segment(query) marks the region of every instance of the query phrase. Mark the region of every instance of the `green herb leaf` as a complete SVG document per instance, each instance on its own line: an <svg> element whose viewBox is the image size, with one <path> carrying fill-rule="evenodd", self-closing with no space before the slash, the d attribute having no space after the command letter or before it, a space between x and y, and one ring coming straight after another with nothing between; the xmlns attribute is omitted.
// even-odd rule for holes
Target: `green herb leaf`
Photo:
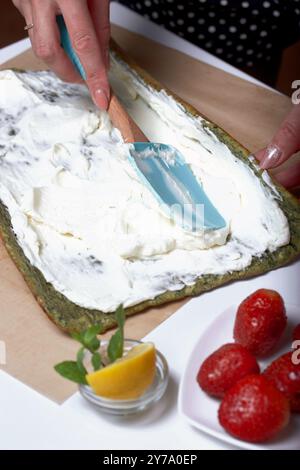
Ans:
<svg viewBox="0 0 300 470"><path fill-rule="evenodd" d="M83 338L86 345L93 341L96 336L100 333L102 329L102 325L100 324L95 324L88 328L84 333Z"/></svg>
<svg viewBox="0 0 300 470"><path fill-rule="evenodd" d="M73 361L64 361L54 366L54 368L60 375L69 380L80 384L87 384L86 378L85 377L85 373L82 372L78 366L77 362Z"/></svg>
<svg viewBox="0 0 300 470"><path fill-rule="evenodd" d="M117 359L123 356L124 342L124 331L125 315L124 310L121 304L116 311L116 318L118 325L118 329L110 339L107 350L107 352L110 362L114 362Z"/></svg>
<svg viewBox="0 0 300 470"><path fill-rule="evenodd" d="M85 349L83 345L79 350L77 354L77 364L78 368L82 374L86 375L87 373L87 371L83 363Z"/></svg>
<svg viewBox="0 0 300 470"><path fill-rule="evenodd" d="M74 333L71 333L71 337L75 340L81 343L83 343L83 340L84 332L80 333L76 332L72 332Z"/></svg>
<svg viewBox="0 0 300 470"><path fill-rule="evenodd" d="M97 335L101 332L102 328L102 324L95 324L90 327L86 330L82 332L78 333L79 332L75 332L71 334L72 338L79 342L87 349L92 353L96 351L100 346L100 342L97 337Z"/></svg>
<svg viewBox="0 0 300 470"><path fill-rule="evenodd" d="M122 357L123 353L123 336L120 330L118 329L111 338L108 346L107 351L110 362L114 362L118 358Z"/></svg>
<svg viewBox="0 0 300 470"><path fill-rule="evenodd" d="M123 305L120 305L117 309L115 314L119 329L123 330L121 331L123 332L125 321L125 314L124 310Z"/></svg>
<svg viewBox="0 0 300 470"><path fill-rule="evenodd" d="M91 360L94 370L95 371L96 371L102 368L102 365L101 356L99 352L94 352L96 353L93 353Z"/></svg>
<svg viewBox="0 0 300 470"><path fill-rule="evenodd" d="M100 346L100 342L97 337L95 337L88 343L86 343L86 348L92 353L98 350Z"/></svg>

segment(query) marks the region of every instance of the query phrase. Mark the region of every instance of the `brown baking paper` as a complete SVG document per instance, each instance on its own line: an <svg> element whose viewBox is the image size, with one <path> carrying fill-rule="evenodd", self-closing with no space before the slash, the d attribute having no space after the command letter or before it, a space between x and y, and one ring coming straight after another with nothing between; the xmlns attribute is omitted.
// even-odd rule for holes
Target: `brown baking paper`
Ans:
<svg viewBox="0 0 300 470"><path fill-rule="evenodd" d="M113 36L122 48L126 51L143 67L158 80L195 107L203 114L226 130L246 147L253 151L265 146L289 108L290 103L288 98L242 80L171 49L117 27L113 27ZM74 358L78 345L51 323L35 300L19 272L9 257L1 241L0 244L0 340L6 343L6 365L2 366L3 370L60 404L76 390L76 385L61 378L53 369L53 365L63 360ZM186 301L179 301L159 308L149 309L145 312L129 318L126 323L126 336L132 338L142 338L177 310ZM45 68L33 55L30 50L1 66L4 68L12 67L35 70Z"/></svg>

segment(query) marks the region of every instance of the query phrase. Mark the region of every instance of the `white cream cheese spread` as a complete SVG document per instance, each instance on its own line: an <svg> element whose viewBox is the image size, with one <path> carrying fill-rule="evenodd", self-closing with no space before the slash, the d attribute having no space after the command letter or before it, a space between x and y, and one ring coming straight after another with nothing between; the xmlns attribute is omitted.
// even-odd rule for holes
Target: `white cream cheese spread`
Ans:
<svg viewBox="0 0 300 470"><path fill-rule="evenodd" d="M48 72L0 72L0 199L8 209L17 239L30 263L39 269L56 290L78 305L107 312L115 310L121 302L127 307L152 298L168 290L175 291L192 284L203 274L223 274L250 266L253 257L259 257L267 251L273 251L289 242L289 228L287 220L278 203L278 194L266 174L263 182L256 177L252 169L242 162L204 126L204 120L189 117L183 108L164 91L158 92L147 86L129 68L112 58L111 83L130 113L151 141L172 144L180 150L210 199L226 221L226 227L220 230L189 233L167 217L151 192L141 181L128 161L128 150L118 130L113 128L107 114L95 109L84 86L64 84Z"/></svg>

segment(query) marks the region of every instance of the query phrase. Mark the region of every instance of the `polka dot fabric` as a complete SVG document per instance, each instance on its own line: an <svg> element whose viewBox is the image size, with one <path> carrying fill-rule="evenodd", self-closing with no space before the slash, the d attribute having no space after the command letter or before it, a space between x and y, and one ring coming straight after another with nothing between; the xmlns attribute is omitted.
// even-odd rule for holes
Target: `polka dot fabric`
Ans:
<svg viewBox="0 0 300 470"><path fill-rule="evenodd" d="M280 62L282 50L300 38L300 0L182 0L123 0L119 2L125 5L151 20L161 25L180 36L232 64L247 71L256 70L256 75L270 83L274 82Z"/></svg>

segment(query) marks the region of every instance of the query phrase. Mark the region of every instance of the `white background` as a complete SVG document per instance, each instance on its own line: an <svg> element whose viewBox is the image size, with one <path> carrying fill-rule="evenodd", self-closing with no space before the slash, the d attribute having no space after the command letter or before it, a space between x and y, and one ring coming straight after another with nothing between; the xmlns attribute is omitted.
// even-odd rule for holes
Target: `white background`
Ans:
<svg viewBox="0 0 300 470"><path fill-rule="evenodd" d="M111 417L101 414L77 393L61 405L56 404L0 370L0 445L2 449L175 449L225 449L229 446L204 434L189 426L177 412L178 385L190 353L195 343L210 322L220 313L233 304L237 305L246 295L258 288L267 287L277 289L288 302L300 305L299 277L300 273L300 262L251 280L233 283L191 300L171 317L147 336L166 357L169 363L171 376L167 392L161 403L140 415L124 418ZM258 82L224 62L140 17L119 5L112 4L112 18L113 22L168 46L175 48L203 61L253 82ZM24 40L0 50L0 62L4 62L29 47L29 40Z"/></svg>

